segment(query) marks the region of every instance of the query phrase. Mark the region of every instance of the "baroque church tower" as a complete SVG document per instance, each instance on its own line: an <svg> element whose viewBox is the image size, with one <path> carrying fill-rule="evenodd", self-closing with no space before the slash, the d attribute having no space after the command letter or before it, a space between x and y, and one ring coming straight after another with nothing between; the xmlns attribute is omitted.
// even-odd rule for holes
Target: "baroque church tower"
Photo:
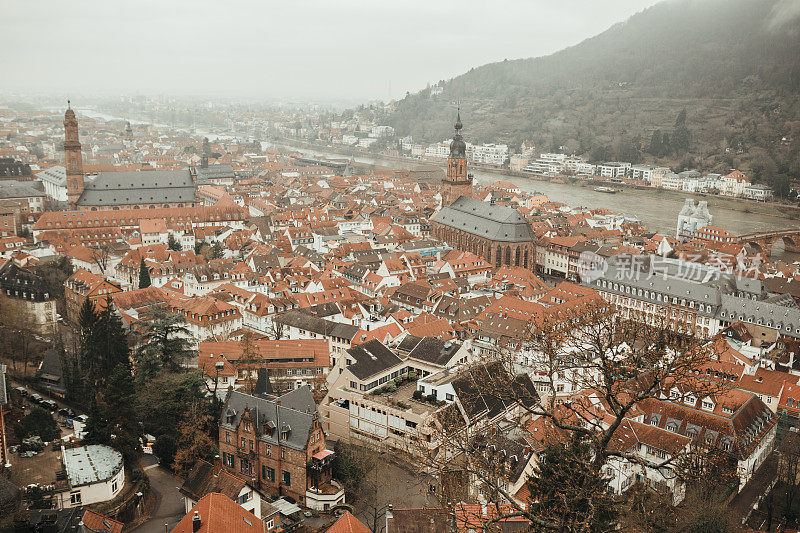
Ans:
<svg viewBox="0 0 800 533"><path fill-rule="evenodd" d="M76 209L77 202L84 190L84 178L82 164L81 146L78 136L78 124L74 111L72 110L68 100L68 108L66 111L64 120L65 134L65 141L64 145L68 203L71 210Z"/></svg>
<svg viewBox="0 0 800 533"><path fill-rule="evenodd" d="M455 133L450 146L450 154L447 163L447 168L446 175L442 183L442 206L448 206L461 196L472 197L472 178L467 172L466 145L462 138L460 131L463 126L461 122L459 110L455 126Z"/></svg>

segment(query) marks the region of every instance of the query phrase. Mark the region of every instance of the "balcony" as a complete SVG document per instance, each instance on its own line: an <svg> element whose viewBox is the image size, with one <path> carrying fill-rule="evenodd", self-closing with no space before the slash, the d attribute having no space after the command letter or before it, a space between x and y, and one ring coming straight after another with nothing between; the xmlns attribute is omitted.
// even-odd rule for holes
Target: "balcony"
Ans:
<svg viewBox="0 0 800 533"><path fill-rule="evenodd" d="M309 469L320 471L318 470L322 470L331 464L334 456L334 452L330 450L325 449L320 451L313 455L311 460L308 465Z"/></svg>
<svg viewBox="0 0 800 533"><path fill-rule="evenodd" d="M343 487L334 480L316 487L310 487L306 492L306 505L311 509L321 511L325 511L345 502L345 495Z"/></svg>

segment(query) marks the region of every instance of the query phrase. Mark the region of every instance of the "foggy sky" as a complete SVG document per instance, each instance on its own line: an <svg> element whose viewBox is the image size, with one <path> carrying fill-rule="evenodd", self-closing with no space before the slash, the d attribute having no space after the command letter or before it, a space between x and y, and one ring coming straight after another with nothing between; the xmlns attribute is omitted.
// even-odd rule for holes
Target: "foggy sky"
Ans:
<svg viewBox="0 0 800 533"><path fill-rule="evenodd" d="M549 54L594 35L652 4L657 0L226 0L124 0L1 0L0 23L0 91L28 91L51 94L150 94L356 100L397 98L491 61Z"/></svg>

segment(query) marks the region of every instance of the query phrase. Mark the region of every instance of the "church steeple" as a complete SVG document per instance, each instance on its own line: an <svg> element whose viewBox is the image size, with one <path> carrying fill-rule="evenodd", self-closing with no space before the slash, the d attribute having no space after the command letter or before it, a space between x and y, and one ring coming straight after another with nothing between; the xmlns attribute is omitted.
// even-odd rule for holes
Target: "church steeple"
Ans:
<svg viewBox="0 0 800 533"><path fill-rule="evenodd" d="M455 201L460 196L472 197L472 181L471 176L467 174L466 145L460 132L463 127L459 108L454 128L455 132L450 147L450 153L447 164L446 176L443 181L442 191L443 205L448 205Z"/></svg>
<svg viewBox="0 0 800 533"><path fill-rule="evenodd" d="M68 99L68 108L65 113L64 123L65 133L65 140L64 144L67 193L68 201L70 209L76 209L78 200L82 194L84 189L84 178L82 166L82 162L81 145L79 141L78 127L78 123L74 112L71 108L70 102Z"/></svg>

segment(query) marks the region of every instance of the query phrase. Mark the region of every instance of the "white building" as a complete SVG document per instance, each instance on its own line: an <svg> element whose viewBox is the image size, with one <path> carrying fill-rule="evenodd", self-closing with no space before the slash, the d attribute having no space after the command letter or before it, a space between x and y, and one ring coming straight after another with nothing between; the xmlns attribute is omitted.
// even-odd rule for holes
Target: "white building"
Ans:
<svg viewBox="0 0 800 533"><path fill-rule="evenodd" d="M699 201L696 207L693 199L687 198L683 207L678 216L676 235L677 238L691 238L696 231L711 224L713 217L709 212L706 201Z"/></svg>
<svg viewBox="0 0 800 533"><path fill-rule="evenodd" d="M479 163L483 163L497 165L503 165L508 157L508 149L507 145L501 144L484 144L473 146L472 161Z"/></svg>
<svg viewBox="0 0 800 533"><path fill-rule="evenodd" d="M54 166L36 174L37 179L42 182L45 194L50 198L60 202L67 202L66 173L65 167L61 166Z"/></svg>
<svg viewBox="0 0 800 533"><path fill-rule="evenodd" d="M627 162L607 162L599 165L599 172L601 177L606 178L613 179L626 177L631 166L631 164Z"/></svg>
<svg viewBox="0 0 800 533"><path fill-rule="evenodd" d="M630 169L630 177L635 179L642 180L649 182L651 181L654 168L648 165L633 165Z"/></svg>
<svg viewBox="0 0 800 533"><path fill-rule="evenodd" d="M765 201L771 199L773 195L773 191L767 186L762 184L748 184L745 188L744 192L744 196L749 199L760 201Z"/></svg>
<svg viewBox="0 0 800 533"><path fill-rule="evenodd" d="M738 170L732 170L730 173L720 178L719 183L720 194L727 196L740 197L745 195L745 190L750 184L749 180L745 174Z"/></svg>
<svg viewBox="0 0 800 533"><path fill-rule="evenodd" d="M104 445L89 445L69 449L61 448L62 462L67 475L68 489L55 494L56 509L84 506L113 499L120 493L125 481L124 465L122 455L114 449Z"/></svg>

